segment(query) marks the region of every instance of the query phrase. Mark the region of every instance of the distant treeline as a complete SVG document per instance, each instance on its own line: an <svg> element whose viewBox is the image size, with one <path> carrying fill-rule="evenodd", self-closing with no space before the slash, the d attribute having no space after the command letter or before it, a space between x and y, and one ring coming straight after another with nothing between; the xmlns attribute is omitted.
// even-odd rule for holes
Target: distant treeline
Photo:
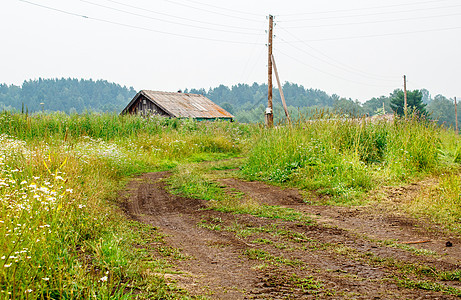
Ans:
<svg viewBox="0 0 461 300"><path fill-rule="evenodd" d="M0 84L0 105L3 109L33 112L40 111L62 111L68 113L81 113L86 111L99 112L120 112L134 96L137 92L133 89L103 80L81 80L68 78L56 79L39 79L26 81L20 86Z"/></svg>
<svg viewBox="0 0 461 300"><path fill-rule="evenodd" d="M0 108L25 112L50 111L62 111L67 113L98 112L120 112L138 92L133 89L103 80L89 80L66 78L60 79L42 79L26 81L20 86L0 84ZM302 117L308 117L320 111L327 111L356 116L382 114L384 105L384 113L391 113L390 100L397 90L387 96L373 98L363 103L354 100L341 97L335 94L329 96L326 92L316 89L308 88L297 84L286 82L283 86L283 90L290 113L293 118ZM207 90L203 89L186 89L184 92L202 94L233 114L239 122L263 122L268 90L267 84L252 83L252 85L244 84L239 84L229 87L222 85ZM433 99L428 90L422 89L423 101L427 106L426 108L431 117L448 126L454 126L455 121L453 100L447 98L442 95L436 95ZM274 111L277 122L282 120L284 116L278 89L273 90Z"/></svg>
<svg viewBox="0 0 461 300"><path fill-rule="evenodd" d="M387 96L374 97L363 103L354 100L341 97L335 94L329 95L323 91L316 89L305 88L304 86L287 82L283 86L283 90L290 114L293 118L302 117L308 117L321 111L338 113L353 116L373 115L387 113L385 114L393 113L390 104L391 99L397 94L399 90L395 90ZM194 89L186 90L186 92L202 94L209 98L230 112L235 115L236 119L241 122L264 122L264 111L267 104L267 100L268 88L267 84L261 84L255 83L252 85L240 84L229 87L222 85L208 90L202 89ZM426 106L426 110L431 118L446 126L450 126L454 127L455 122L454 103L453 99L449 99L444 96L439 94L432 98L428 90L422 89L422 101ZM284 114L278 89L274 89L273 94L274 110L276 121L283 119ZM461 123L461 111L457 120Z"/></svg>

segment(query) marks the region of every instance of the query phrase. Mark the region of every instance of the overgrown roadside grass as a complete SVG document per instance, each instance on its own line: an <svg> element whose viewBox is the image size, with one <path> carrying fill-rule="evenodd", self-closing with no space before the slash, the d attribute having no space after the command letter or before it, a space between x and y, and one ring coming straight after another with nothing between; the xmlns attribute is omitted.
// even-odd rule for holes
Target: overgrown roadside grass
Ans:
<svg viewBox="0 0 461 300"><path fill-rule="evenodd" d="M409 204L409 210L415 214L429 216L438 222L447 224L452 228L460 228L461 220L461 207L459 193L461 185L459 169L461 161L461 145L459 136L452 130L439 127L434 123L413 117L406 120L398 119L393 123L383 122L370 122L363 119L317 119L298 123L290 127L281 127L261 132L245 163L242 167L242 175L251 180L259 180L286 186L296 187L309 192L312 203L343 205L362 205L377 197L368 197L372 191L378 190L383 186L400 186L429 177L437 177L440 184L423 191L416 201Z"/></svg>
<svg viewBox="0 0 461 300"><path fill-rule="evenodd" d="M186 120L147 119L129 116L125 117L106 115L28 115L1 113L0 121L0 299L31 299L90 299L167 299L190 298L186 293L177 289L163 278L162 273L171 272L163 257L177 259L175 249L167 249L159 240L156 255L145 250L141 245L147 240L159 237L154 228L146 228L141 224L130 222L123 214L120 208L119 192L129 177L143 172L169 169L184 161L201 161L237 156L245 149L253 128L225 123L202 123Z"/></svg>
<svg viewBox="0 0 461 300"><path fill-rule="evenodd" d="M402 183L438 170L440 165L438 154L442 146L440 137L445 131L428 122L412 119L406 121L396 120L394 124L385 122L372 123L361 119L332 119L328 120L316 120L263 132L258 141L251 151L248 160L241 170L248 178L268 181L290 185L313 191L319 195L326 195L337 203L360 203L364 194L383 183ZM447 151L448 156L455 154Z"/></svg>
<svg viewBox="0 0 461 300"><path fill-rule="evenodd" d="M112 115L91 115L37 114L33 116L3 112L0 119L0 299L66 298L127 299L134 297L149 299L188 298L189 296L164 280L160 274L173 271L164 259L146 251L140 245L148 238L158 238L159 248L162 242L155 229L127 221L119 207L118 193L129 177L143 172L175 169L169 183L174 191L183 195L208 200L211 208L222 211L290 221L311 222L305 215L291 209L275 206L261 205L238 192L226 189L217 182L217 171L226 176L241 176L287 186L296 186L328 199L327 203L348 204L364 203L368 192L384 184L400 184L429 175L439 177L439 185L425 191L410 207L416 213L427 213L457 229L460 222L459 190L461 185L458 172L461 154L459 138L451 132L417 120L394 123L369 123L353 120L332 120L300 123L292 128L284 127L262 132L259 127L219 122L214 123ZM176 250L163 247L156 251L176 259L182 259ZM245 154L251 149L249 157L243 161L231 159ZM232 171L243 164L242 171ZM217 163L207 162L228 159Z"/></svg>
<svg viewBox="0 0 461 300"><path fill-rule="evenodd" d="M418 216L425 216L440 224L444 224L450 229L461 233L461 173L458 171L448 171L435 176L434 179L436 181L435 185L423 186L416 198L404 203L404 207L412 214Z"/></svg>

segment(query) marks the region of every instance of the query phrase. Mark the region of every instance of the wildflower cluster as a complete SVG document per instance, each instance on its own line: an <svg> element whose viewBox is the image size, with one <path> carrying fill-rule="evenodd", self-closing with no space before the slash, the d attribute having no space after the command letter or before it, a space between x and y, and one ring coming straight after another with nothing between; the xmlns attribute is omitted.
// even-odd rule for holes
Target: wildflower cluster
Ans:
<svg viewBox="0 0 461 300"><path fill-rule="evenodd" d="M78 205L73 198L73 191L66 181L66 174L58 170L51 171L46 165L47 173L36 176L25 170L27 163L33 158L38 160L40 155L36 150L25 142L0 134L0 298L20 298L27 294L31 297L47 294L50 286L55 286L57 281L63 278L60 273L65 272L65 268L61 272L63 255L55 250L67 251L65 245L66 239L61 238L69 228L63 224L71 222L73 218L80 218L87 213L82 209L77 209ZM45 163L45 159L41 158L41 162Z"/></svg>
<svg viewBox="0 0 461 300"><path fill-rule="evenodd" d="M120 160L126 157L122 150L116 144L107 142L101 139L97 139L86 136L82 136L81 141L74 145L65 147L66 150L72 150L76 156L81 158L85 162L91 157L97 156L98 157L102 157L114 160Z"/></svg>
<svg viewBox="0 0 461 300"><path fill-rule="evenodd" d="M47 282L55 271L44 268L42 265L46 263L43 256L51 245L56 242L56 236L61 234L59 226L60 220L72 204L72 189L64 187L64 174L57 172L50 178L42 178L37 176L26 179L20 179L22 171L5 169L0 172L0 202L1 208L0 233L2 237L0 241L1 252L0 263L0 282L5 292L15 293L27 291L31 293L45 289L45 284L30 279L33 274Z"/></svg>
<svg viewBox="0 0 461 300"><path fill-rule="evenodd" d="M19 140L5 134L0 134L0 164L3 165L6 158L12 156L17 155L30 156L30 152L28 148L26 146L26 142Z"/></svg>

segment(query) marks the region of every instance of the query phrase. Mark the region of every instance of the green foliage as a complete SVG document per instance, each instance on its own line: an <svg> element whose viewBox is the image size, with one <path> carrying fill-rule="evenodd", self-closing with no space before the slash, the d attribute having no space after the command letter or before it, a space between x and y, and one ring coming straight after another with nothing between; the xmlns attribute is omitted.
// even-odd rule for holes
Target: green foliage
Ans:
<svg viewBox="0 0 461 300"><path fill-rule="evenodd" d="M128 222L114 205L117 195L127 177L137 173L170 168L185 160L200 156L206 158L229 157L241 154L247 146L247 141L254 129L243 125L220 122L204 123L189 120L149 119L133 116L103 115L89 114L69 116L61 113L49 114L18 114L3 112L0 116L0 189L0 280L1 298L28 299L131 299L135 292L138 299L171 299L188 298L185 293L177 290L162 277L154 274L169 272L163 260L154 257L137 246L154 239L161 244L162 238L152 229L142 229L140 224ZM159 254L175 259L183 259L184 255L177 250L160 244L157 250ZM153 265L157 273L151 272Z"/></svg>
<svg viewBox="0 0 461 300"><path fill-rule="evenodd" d="M440 135L444 132L433 123L419 120L418 116L414 116L409 120L396 120L393 127L389 127L388 141L386 155L386 166L391 177L397 176L401 180L405 180L405 178L411 177L419 173L429 173L433 171L440 165L439 158L440 149L441 145L440 140Z"/></svg>
<svg viewBox="0 0 461 300"><path fill-rule="evenodd" d="M423 95L420 90L415 90L413 91L407 91L407 110L406 114L414 113L421 117L427 117L426 104L422 102ZM401 116L405 116L404 105L404 91L397 89L391 95L391 101L390 105L392 109L397 115Z"/></svg>
<svg viewBox="0 0 461 300"><path fill-rule="evenodd" d="M20 111L24 108L29 112L48 111L46 112L59 111L69 113L82 113L86 111L101 112L119 112L126 106L136 93L133 88L123 87L117 84L108 82L104 80L82 80L68 78L54 79L44 79L40 78L37 80L24 81L21 87L15 86L8 86L4 84L0 84L0 108L13 109Z"/></svg>
<svg viewBox="0 0 461 300"><path fill-rule="evenodd" d="M410 203L406 204L410 211L417 215L426 214L430 215L433 220L447 225L452 229L460 231L461 229L461 181L459 173L455 170L446 172L439 175L435 184L431 186L423 188L422 192Z"/></svg>
<svg viewBox="0 0 461 300"><path fill-rule="evenodd" d="M390 106L390 98L385 96L382 96L378 98L373 98L367 101L362 104L363 113L368 115L370 116L375 115L378 110L382 112L383 106L384 103L384 113L387 114L392 113L392 110Z"/></svg>
<svg viewBox="0 0 461 300"><path fill-rule="evenodd" d="M136 90L102 80L95 81L91 80L65 78L57 79L40 79L26 81L20 86L0 84L0 109L20 111L26 113L59 111L69 114L89 112L119 112L126 106L136 93ZM334 94L330 96L323 91L288 82L283 85L283 90L291 117L295 120L314 114L319 110L325 110L351 116L374 115L381 111L384 103L386 113L391 113L390 99L397 95L395 90L389 97L382 96L360 103L356 100L344 98ZM208 90L202 89L190 89L185 92L202 94L208 97L235 116L237 121L244 123L263 123L268 90L267 84L252 83L252 85L244 84L239 84L229 87L222 85ZM428 104L427 109L431 116L441 124L449 126L454 126L453 104L441 94L432 99L428 90L422 89L420 93L422 104ZM279 94L278 89L273 88L275 120L276 123L282 123L286 121ZM176 121L170 121L170 126L174 128ZM414 110L418 111L422 108L418 105ZM409 91L409 106L412 95ZM399 99L403 99L401 94L398 94ZM413 110L413 107L409 107L409 111Z"/></svg>
<svg viewBox="0 0 461 300"><path fill-rule="evenodd" d="M441 95L436 95L432 101L427 105L427 110L431 118L437 121L439 125L443 125L443 126L455 128L455 108L454 103L452 99L448 99ZM458 122L461 123L461 112L458 118Z"/></svg>
<svg viewBox="0 0 461 300"><path fill-rule="evenodd" d="M215 88L211 88L207 91L203 89L194 89L186 90L186 92L202 94L229 111L236 116L236 120L243 123L264 123L264 113L267 103L268 85L264 84L253 83L252 85L244 84L239 84L229 87L222 85ZM304 108L311 107L318 108L333 107L335 97L327 95L324 91L316 89L309 89L297 84L286 82L283 86L283 90L291 115L298 116L298 109L301 109L303 114L307 112ZM274 110L276 118L275 123L284 121L284 114L278 89L273 88L273 95Z"/></svg>
<svg viewBox="0 0 461 300"><path fill-rule="evenodd" d="M440 137L446 135L444 130L429 122L421 121L416 117L405 120L396 120L394 124L385 122L371 123L361 119L339 120L332 119L311 121L299 123L292 127L283 127L263 132L251 150L247 161L241 171L250 179L270 181L275 183L291 185L312 191L319 195L323 195L341 202L354 202L360 199L363 194L377 186L382 180L393 182L405 181L416 176L433 172L444 166L439 158L442 145ZM450 154L453 161L455 153Z"/></svg>
<svg viewBox="0 0 461 300"><path fill-rule="evenodd" d="M249 259L254 260L260 260L265 261L271 264L276 265L282 264L294 267L295 266L303 265L303 262L298 260L293 260L281 257L274 256L269 253L266 251L255 248L253 249L249 249L244 251L245 254Z"/></svg>
<svg viewBox="0 0 461 300"><path fill-rule="evenodd" d="M426 281L422 280L421 281L415 280L406 279L397 280L397 282L402 286L408 288L427 290L432 291L443 292L444 294L453 295L459 297L461 297L461 290L458 288L450 286L448 286L438 283L430 281Z"/></svg>

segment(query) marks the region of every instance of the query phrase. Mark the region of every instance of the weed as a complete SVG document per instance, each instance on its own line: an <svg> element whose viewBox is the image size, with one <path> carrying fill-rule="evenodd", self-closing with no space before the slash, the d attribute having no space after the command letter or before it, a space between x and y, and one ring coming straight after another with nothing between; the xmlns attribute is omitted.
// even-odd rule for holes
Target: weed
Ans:
<svg viewBox="0 0 461 300"><path fill-rule="evenodd" d="M202 219L197 225L199 227L204 228L215 231L220 231L222 230L222 226L219 224L213 224L212 222L208 223L207 220Z"/></svg>
<svg viewBox="0 0 461 300"><path fill-rule="evenodd" d="M251 260L260 260L268 262L275 265L280 264L291 266L298 266L303 264L303 262L295 259L296 260L287 259L282 257L274 256L267 252L263 250L258 249L254 248L256 249L248 249L244 251L244 254Z"/></svg>
<svg viewBox="0 0 461 300"><path fill-rule="evenodd" d="M461 289L449 286L446 286L435 282L427 281L418 281L406 279L397 279L396 281L402 286L408 288L416 289L420 289L439 292L443 292L443 293L460 297L461 295Z"/></svg>

